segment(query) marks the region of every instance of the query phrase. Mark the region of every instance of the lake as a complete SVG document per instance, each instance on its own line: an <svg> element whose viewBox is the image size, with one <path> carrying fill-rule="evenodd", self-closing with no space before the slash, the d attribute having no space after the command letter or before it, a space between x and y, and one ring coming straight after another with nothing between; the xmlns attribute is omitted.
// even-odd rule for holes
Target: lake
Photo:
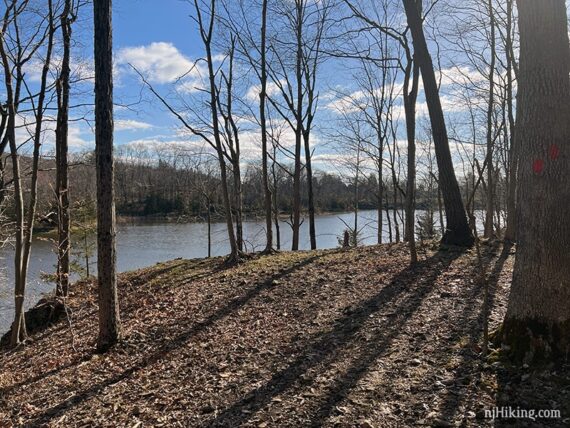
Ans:
<svg viewBox="0 0 570 428"><path fill-rule="evenodd" d="M178 258L202 258L207 256L207 224L203 223L145 222L127 224L119 224L117 231L117 254L118 271L123 272L153 265L157 263ZM31 307L41 298L42 294L52 291L53 285L42 280L42 273L51 273L55 272L56 257L53 244L44 240L35 240L32 250L26 296L26 308ZM12 251L6 249L0 253L1 263L5 266L0 275L0 333L7 331L13 316L13 276L14 272ZM346 230L345 222L352 225L354 221L354 213L334 214L316 216L317 244L320 249L338 247L338 237ZM244 238L248 251L258 251L264 249L264 220L244 222ZM361 244L377 244L377 211L360 211L359 218L359 229L361 229ZM212 256L219 256L227 254L229 250L224 223L212 223ZM291 248L291 227L285 222L281 222L281 249L286 250ZM301 225L300 249L310 249L308 218ZM388 222L384 214L383 240L388 243ZM96 266L92 266L91 273L96 272Z"/></svg>

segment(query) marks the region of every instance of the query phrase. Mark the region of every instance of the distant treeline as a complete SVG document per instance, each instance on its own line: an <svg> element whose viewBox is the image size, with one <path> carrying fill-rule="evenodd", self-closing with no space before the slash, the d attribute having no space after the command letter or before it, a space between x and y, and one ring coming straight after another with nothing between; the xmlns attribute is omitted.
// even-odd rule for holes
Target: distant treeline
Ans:
<svg viewBox="0 0 570 428"><path fill-rule="evenodd" d="M152 216L159 217L185 217L189 220L198 220L206 217L208 213L214 218L222 216L222 198L219 174L213 165L193 160L191 154L182 159L180 154L162 159L127 150L119 150L115 167L116 199L116 211L119 216L132 217ZM354 210L357 201L358 209L377 209L379 190L377 177L374 173L362 175L358 183L358 191L356 195L354 178L344 178L336 173L315 170L314 181L315 201L317 212L338 212ZM70 174L70 197L73 205L85 200L94 200L96 191L94 156L92 152L74 156ZM248 216L262 215L263 207L263 196L261 170L258 165L246 164L242 170L243 211ZM53 189L55 177L52 160L48 156L42 160L38 183L39 188L38 219L44 224L55 220L56 206ZM284 170L275 170L271 178L274 190L275 205L281 215L288 215L292 209L292 177ZM418 182L416 204L418 209L439 210L441 204L436 181L428 179ZM395 190L391 180L386 179L383 185L383 209L403 209L405 182L398 183ZM308 207L306 177L302 177L302 208ZM462 193L469 196L471 179L468 177L461 181ZM476 201L477 208L483 208L484 194L480 191ZM23 158L24 171L29 165L29 159ZM499 192L504 187L499 183Z"/></svg>

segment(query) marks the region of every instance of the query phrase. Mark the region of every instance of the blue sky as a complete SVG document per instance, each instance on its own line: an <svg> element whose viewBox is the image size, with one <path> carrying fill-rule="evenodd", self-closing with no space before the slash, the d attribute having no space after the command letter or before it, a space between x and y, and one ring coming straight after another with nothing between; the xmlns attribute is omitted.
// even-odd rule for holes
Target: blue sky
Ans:
<svg viewBox="0 0 570 428"><path fill-rule="evenodd" d="M179 84L177 77L186 72L203 53L202 41L198 37L197 26L191 17L193 10L193 3L183 0L164 0L157 8L157 2L153 0L122 0L114 2L113 21L116 75L115 84L115 103L120 104L137 103L128 109L118 106L115 111L116 121L115 144L120 145L136 143L166 144L188 139L179 133L179 123L142 84L127 63L132 63L142 72L159 92L168 98ZM91 13L90 6L83 11L84 22L78 25L77 31L83 39L82 48L76 51L90 62ZM93 141L92 131L87 124L83 124L71 132L77 139L76 147L88 149L92 147ZM330 73L334 66L330 65L321 72L346 83L344 78L337 73ZM190 90L183 95L190 102L198 95L196 91ZM321 92L326 92L325 87L336 79L322 79ZM186 78L185 83L191 88L196 79ZM321 118L329 112L325 108L318 114ZM257 102L256 93L251 98L252 104ZM315 132L314 142L318 143L318 132ZM252 86L257 82L253 79L248 85ZM255 136L249 134L250 140L256 140ZM320 151L331 152L323 147ZM87 92L81 96L90 96Z"/></svg>
<svg viewBox="0 0 570 428"><path fill-rule="evenodd" d="M194 23L190 17L192 5L186 1L164 0L159 6L155 0L115 0L113 7L113 21L116 76L115 83L115 102L120 105L115 108L116 121L115 144L120 145L143 139L175 137L178 124L144 89L139 79L135 77L126 62L132 62L141 67L146 61L157 66L162 63L172 66L178 63L178 68L166 73L172 81L176 73L184 70L184 61L193 61L201 55L201 42L197 37ZM86 67L92 75L92 16L91 5L87 5L81 12L81 19L74 26L74 37L80 40L73 52L75 67ZM92 149L93 145L92 123L76 122L70 131L71 149L80 150ZM77 99L92 101L92 84L88 82L71 89ZM171 82L160 80L156 88L167 93ZM72 115L90 117L90 111L72 111ZM144 74L151 77L162 72L155 67ZM121 103L130 105L129 109L121 108Z"/></svg>
<svg viewBox="0 0 570 428"><path fill-rule="evenodd" d="M171 144L190 144L190 136L181 134L179 123L142 84L127 63L132 63L142 72L159 92L169 99L178 90L173 102L178 103L185 101L192 103L199 94L195 89L199 79L194 71L181 82L177 78L188 71L203 52L202 43L198 36L196 24L192 19L193 3L186 0L114 0L113 22L116 76L115 85L115 103L120 104L137 103L126 109L117 105L115 141L116 145L137 144L152 147ZM344 60L331 60L320 70L319 88L320 98L313 140L316 147L317 168L337 172L339 168L329 161L339 156L339 149L328 143L327 132L336 125L336 117L331 108L333 88L341 88L346 93L356 90L353 86L354 63ZM75 35L81 38L82 42L76 50L76 61L92 62L92 39L91 6L89 5L83 10L82 21L77 23ZM77 150L93 149L92 123L76 122L70 129L70 145ZM256 149L259 139L256 133L245 130L243 138L245 160L258 160ZM458 108L454 99L446 95L444 82L442 99L448 115ZM426 122L427 110L421 94L418 106L418 118ZM92 98L92 86L88 83L81 86L81 97ZM405 137L404 126L399 126L398 139L402 141L402 155L405 155ZM256 82L254 77L244 84L251 88ZM445 74L458 76L454 70L450 69ZM476 79L471 70L463 70L463 74L471 74ZM252 103L258 102L253 91ZM84 112L76 112L79 116ZM246 95L247 89L241 94Z"/></svg>

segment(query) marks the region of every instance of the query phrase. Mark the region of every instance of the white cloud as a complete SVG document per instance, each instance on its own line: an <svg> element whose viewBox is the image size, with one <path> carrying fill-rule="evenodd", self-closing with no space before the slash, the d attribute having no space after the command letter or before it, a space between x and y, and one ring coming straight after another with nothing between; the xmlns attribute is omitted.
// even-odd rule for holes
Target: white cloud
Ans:
<svg viewBox="0 0 570 428"><path fill-rule="evenodd" d="M115 121L115 131L126 131L147 130L153 128L153 125L145 122L135 120L127 119L119 119Z"/></svg>
<svg viewBox="0 0 570 428"><path fill-rule="evenodd" d="M78 149L84 150L87 149L94 148L94 136L90 130L89 135L90 139L85 139L84 134L79 126L75 126L71 125L69 128L68 139L68 143L71 150Z"/></svg>
<svg viewBox="0 0 570 428"><path fill-rule="evenodd" d="M441 79L441 86L445 86L453 84L468 85L472 84L476 84L486 80L485 76L484 76L478 71L469 67L463 66L454 66L449 68L443 69L437 72L438 79Z"/></svg>
<svg viewBox="0 0 570 428"><path fill-rule="evenodd" d="M200 75L199 66L193 61L178 50L172 43L162 42L154 42L146 46L130 47L123 48L118 51L116 58L116 62L119 67L126 67L130 64L140 72L152 83L157 83L161 84L174 82L184 76L189 79L200 80Z"/></svg>
<svg viewBox="0 0 570 428"><path fill-rule="evenodd" d="M209 148L204 141L193 139L178 139L173 136L153 136L151 137L133 140L121 145L121 147L134 149L135 150L149 153L149 157L152 157L152 154L165 153L173 154L178 152L193 153L197 154L203 152Z"/></svg>
<svg viewBox="0 0 570 428"><path fill-rule="evenodd" d="M94 65L92 59L79 59L72 55L72 63L70 64L71 74L71 81L74 82L78 81L83 82L94 82ZM31 82L39 83L41 79L44 62L38 58L35 59L27 63L25 67L25 72ZM55 78L60 72L63 58L60 56L54 56L51 58L50 69L50 75L48 81L48 85L53 84Z"/></svg>
<svg viewBox="0 0 570 428"><path fill-rule="evenodd" d="M343 95L335 98L329 97L326 98L333 99L325 105L326 109L336 114L346 114L355 113L360 111L366 107L366 97L364 91L358 90L353 92L348 95Z"/></svg>
<svg viewBox="0 0 570 428"><path fill-rule="evenodd" d="M20 147L20 152L24 154L31 154L33 147L33 138L35 131L35 117L32 115L18 115L16 118L16 136L17 142ZM93 131L89 128L83 128L76 122L71 121L68 130L68 145L71 150L82 150L94 148L94 138ZM43 153L49 152L55 149L55 140L56 118L48 115L44 116L44 120L42 124L42 136L41 140Z"/></svg>
<svg viewBox="0 0 570 428"><path fill-rule="evenodd" d="M259 101L259 98L261 90L261 85L253 85L247 90L246 97L250 102ZM279 94L280 90L278 85L272 82L268 82L266 91L268 96L274 96Z"/></svg>

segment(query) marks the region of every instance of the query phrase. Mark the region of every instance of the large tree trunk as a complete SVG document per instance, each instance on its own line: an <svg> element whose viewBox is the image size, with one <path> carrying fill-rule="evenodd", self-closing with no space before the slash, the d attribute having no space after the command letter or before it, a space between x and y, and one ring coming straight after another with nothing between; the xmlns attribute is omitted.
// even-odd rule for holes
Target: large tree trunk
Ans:
<svg viewBox="0 0 570 428"><path fill-rule="evenodd" d="M60 75L57 86L58 110L56 132L56 192L58 200L58 254L57 277L57 296L67 296L69 287L70 265L70 216L68 170L68 131L70 62L71 24L70 16L72 4L71 0L66 0L63 12L61 16L61 25L64 49Z"/></svg>
<svg viewBox="0 0 570 428"><path fill-rule="evenodd" d="M415 57L421 70L425 95L431 123L439 172L439 180L443 195L447 222L446 229L442 239L442 243L463 246L473 246L474 238L468 224L465 210L455 173L449 145L445 121L440 99L438 87L433 65L424 34L422 21L416 0L403 0L409 27L412 34Z"/></svg>
<svg viewBox="0 0 570 428"><path fill-rule="evenodd" d="M96 158L97 180L97 233L98 243L99 327L98 350L104 351L121 339L121 327L117 289L116 264L114 184L113 135L113 82L112 17L112 0L96 0L94 4L94 22L95 86Z"/></svg>
<svg viewBox="0 0 570 428"><path fill-rule="evenodd" d="M570 79L570 51L565 0L518 0L520 37L519 89L517 103L517 146L520 150L519 185L517 199L517 252L508 308L503 328L503 341L509 345L514 359L530 362L546 359L567 358L570 347L570 217L570 179L568 175L570 168Z"/></svg>

